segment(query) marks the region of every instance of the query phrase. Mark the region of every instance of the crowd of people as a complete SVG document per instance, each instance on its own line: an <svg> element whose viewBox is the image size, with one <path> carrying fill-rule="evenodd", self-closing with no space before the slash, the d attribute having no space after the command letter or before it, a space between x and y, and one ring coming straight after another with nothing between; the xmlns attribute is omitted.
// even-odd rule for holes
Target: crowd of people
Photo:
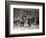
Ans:
<svg viewBox="0 0 46 38"><path fill-rule="evenodd" d="M39 17L28 14L25 13L25 14L21 16L21 19L20 17L16 18L15 16L15 21L13 22L17 25L14 26L16 26L20 24L20 27L29 26L30 28L31 24L39 24Z"/></svg>

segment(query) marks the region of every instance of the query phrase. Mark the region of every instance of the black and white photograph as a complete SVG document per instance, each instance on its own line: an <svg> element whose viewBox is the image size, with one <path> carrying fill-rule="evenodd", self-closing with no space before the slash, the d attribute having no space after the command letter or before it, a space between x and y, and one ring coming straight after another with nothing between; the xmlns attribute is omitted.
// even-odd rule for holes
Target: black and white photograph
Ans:
<svg viewBox="0 0 46 38"><path fill-rule="evenodd" d="M6 13L6 18L5 16L6 20L6 37L12 37L25 36L29 36L40 35L44 35L45 34L45 30L44 27L45 27L44 20L45 22L44 17L44 12L45 14L44 10L45 8L44 7L44 3L40 3L32 2L24 2L10 1L6 1L6 7L5 5L6 11L5 9Z"/></svg>
<svg viewBox="0 0 46 38"><path fill-rule="evenodd" d="M29 9L25 8L27 9L21 8L13 8L14 14L14 29L23 29L21 30L28 29L39 29L39 9L30 9L32 8Z"/></svg>

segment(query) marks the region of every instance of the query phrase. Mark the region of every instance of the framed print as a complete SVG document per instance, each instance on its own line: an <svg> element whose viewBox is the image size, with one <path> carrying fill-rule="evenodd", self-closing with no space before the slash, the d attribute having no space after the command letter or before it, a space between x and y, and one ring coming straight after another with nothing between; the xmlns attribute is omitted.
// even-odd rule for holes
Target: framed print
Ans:
<svg viewBox="0 0 46 38"><path fill-rule="evenodd" d="M35 2L26 2L12 1L5 1L5 17L6 21L5 25L6 23L5 27L6 26L5 30L6 28L5 32L6 30L5 34L6 32L6 37L12 37L25 36L32 36L36 35L34 36L39 35L45 35L45 3Z"/></svg>

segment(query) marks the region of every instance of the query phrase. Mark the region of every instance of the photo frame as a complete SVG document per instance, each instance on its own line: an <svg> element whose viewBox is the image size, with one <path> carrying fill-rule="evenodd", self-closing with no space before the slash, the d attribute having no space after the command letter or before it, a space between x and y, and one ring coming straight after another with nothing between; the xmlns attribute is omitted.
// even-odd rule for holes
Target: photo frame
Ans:
<svg viewBox="0 0 46 38"><path fill-rule="evenodd" d="M13 1L5 1L5 36L8 37L12 37L25 36L34 36L41 35L45 35L45 3L35 2L27 2Z"/></svg>

